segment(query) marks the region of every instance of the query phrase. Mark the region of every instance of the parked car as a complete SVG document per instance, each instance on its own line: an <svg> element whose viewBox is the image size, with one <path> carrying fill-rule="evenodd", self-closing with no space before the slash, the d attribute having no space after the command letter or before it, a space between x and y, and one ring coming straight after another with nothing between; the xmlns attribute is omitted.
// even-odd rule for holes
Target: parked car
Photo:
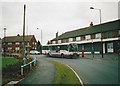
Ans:
<svg viewBox="0 0 120 86"><path fill-rule="evenodd" d="M35 55L39 55L41 53L36 50L32 50L31 49L30 54Z"/></svg>

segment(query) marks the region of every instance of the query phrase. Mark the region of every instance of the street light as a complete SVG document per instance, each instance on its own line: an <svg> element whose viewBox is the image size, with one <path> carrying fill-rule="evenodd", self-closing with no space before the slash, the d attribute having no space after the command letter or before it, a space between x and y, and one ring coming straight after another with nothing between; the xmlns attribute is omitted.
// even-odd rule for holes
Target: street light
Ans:
<svg viewBox="0 0 120 86"><path fill-rule="evenodd" d="M40 41L41 45L41 54L42 52L42 28L41 31L41 43ZM37 30L39 29L38 27Z"/></svg>
<svg viewBox="0 0 120 86"><path fill-rule="evenodd" d="M101 9L96 8L92 7L90 7L90 9L94 9L99 11L100 15L99 13L100 19L99 17L100 24L101 26ZM102 59L103 57L103 48L102 35L102 27L101 29L101 40L102 50L101 55L102 53Z"/></svg>
<svg viewBox="0 0 120 86"><path fill-rule="evenodd" d="M42 43L42 28L41 30L41 45ZM38 27L37 30L39 29Z"/></svg>

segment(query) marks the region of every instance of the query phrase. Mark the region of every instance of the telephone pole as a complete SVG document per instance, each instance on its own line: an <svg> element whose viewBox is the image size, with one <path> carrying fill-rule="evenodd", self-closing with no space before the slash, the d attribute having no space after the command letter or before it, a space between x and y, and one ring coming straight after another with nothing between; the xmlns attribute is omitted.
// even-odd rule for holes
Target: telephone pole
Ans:
<svg viewBox="0 0 120 86"><path fill-rule="evenodd" d="M23 23L23 51L22 55L23 53L22 57L23 55L24 65L26 63L25 50L25 15L26 9L26 5L24 3L24 10Z"/></svg>
<svg viewBox="0 0 120 86"><path fill-rule="evenodd" d="M3 41L4 51L4 58L6 54L6 49L5 51L6 47L6 41L5 43L6 31L8 29L4 28L3 27L4 33L4 41L3 39L4 43Z"/></svg>

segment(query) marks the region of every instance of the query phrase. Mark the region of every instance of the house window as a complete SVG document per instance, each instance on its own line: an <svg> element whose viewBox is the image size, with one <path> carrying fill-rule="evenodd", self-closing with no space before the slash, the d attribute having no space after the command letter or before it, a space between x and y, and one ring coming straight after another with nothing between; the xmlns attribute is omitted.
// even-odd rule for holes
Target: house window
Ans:
<svg viewBox="0 0 120 86"><path fill-rule="evenodd" d="M61 43L61 40L58 40L58 43Z"/></svg>
<svg viewBox="0 0 120 86"><path fill-rule="evenodd" d="M17 47L16 46L15 50L19 50L21 48Z"/></svg>
<svg viewBox="0 0 120 86"><path fill-rule="evenodd" d="M12 45L12 43L8 43L8 45Z"/></svg>
<svg viewBox="0 0 120 86"><path fill-rule="evenodd" d="M96 35L95 33L95 38L98 39L102 38L101 37L101 33L97 33Z"/></svg>
<svg viewBox="0 0 120 86"><path fill-rule="evenodd" d="M55 44L56 42L57 41L52 41L52 44Z"/></svg>
<svg viewBox="0 0 120 86"><path fill-rule="evenodd" d="M72 42L73 40L73 38L69 38L69 42Z"/></svg>
<svg viewBox="0 0 120 86"><path fill-rule="evenodd" d="M31 43L34 44L34 43L35 42Z"/></svg>
<svg viewBox="0 0 120 86"><path fill-rule="evenodd" d="M28 41L27 46L29 46L29 42Z"/></svg>
<svg viewBox="0 0 120 86"><path fill-rule="evenodd" d="M85 38L87 40L91 39L91 36L90 35L86 35Z"/></svg>
<svg viewBox="0 0 120 86"><path fill-rule="evenodd" d="M80 41L81 39L81 37L76 37L76 41Z"/></svg>
<svg viewBox="0 0 120 86"><path fill-rule="evenodd" d="M16 45L19 45L21 43L17 42L16 41Z"/></svg>
<svg viewBox="0 0 120 86"><path fill-rule="evenodd" d="M118 32L118 35L120 35L120 29Z"/></svg>
<svg viewBox="0 0 120 86"><path fill-rule="evenodd" d="M12 50L12 47L8 47L8 50Z"/></svg>

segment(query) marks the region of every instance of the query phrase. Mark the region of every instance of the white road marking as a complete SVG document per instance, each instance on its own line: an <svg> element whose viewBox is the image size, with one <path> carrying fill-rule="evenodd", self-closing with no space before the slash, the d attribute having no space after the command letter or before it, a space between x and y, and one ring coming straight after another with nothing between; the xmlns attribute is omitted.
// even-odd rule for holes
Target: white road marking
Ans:
<svg viewBox="0 0 120 86"><path fill-rule="evenodd" d="M65 65L71 69L77 77L82 86L84 86L84 85L81 79L78 74L77 74L73 68L66 64Z"/></svg>

